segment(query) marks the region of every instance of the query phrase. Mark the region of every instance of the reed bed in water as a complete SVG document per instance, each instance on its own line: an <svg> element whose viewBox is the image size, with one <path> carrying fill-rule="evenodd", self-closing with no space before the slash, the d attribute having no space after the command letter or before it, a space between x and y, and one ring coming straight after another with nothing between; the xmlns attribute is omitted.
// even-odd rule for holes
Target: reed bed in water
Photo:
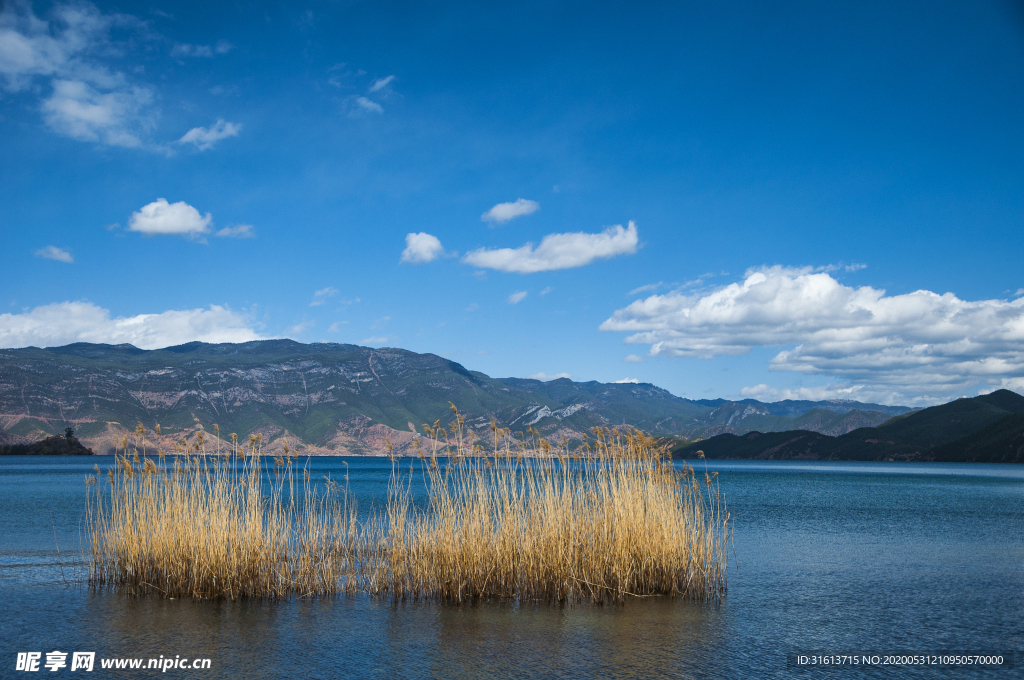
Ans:
<svg viewBox="0 0 1024 680"><path fill-rule="evenodd" d="M197 450L172 459L120 456L104 482L91 477L88 516L91 556L90 582L96 587L117 586L131 593L203 598L277 597L363 592L389 597L460 601L481 599L565 601L617 601L633 596L677 596L713 600L725 592L729 517L714 476L688 468L677 470L649 436L633 431L596 430L594 439L576 452L552 445L531 431L521 438L492 425L493 440L486 449L466 437L459 412L448 428L425 426L430 438L414 460L394 458L386 505L360 518L345 485L311 483L307 471L298 472L291 456L276 459L273 469L261 467L259 440L217 456ZM422 494L413 493L413 485L424 485Z"/></svg>
<svg viewBox="0 0 1024 680"><path fill-rule="evenodd" d="M300 477L293 469L293 457L277 458L273 470L262 469L259 440L252 437L249 447L235 445L224 455L209 455L200 447L169 458L120 455L104 481L99 473L86 479L89 490L86 515L90 567L89 583L97 587L116 586L136 595L156 593L171 597L217 598L278 597L296 593L306 595L336 592L350 568L347 560L353 554L354 510L346 506L347 498L330 485L323 492L312 485L307 472Z"/></svg>

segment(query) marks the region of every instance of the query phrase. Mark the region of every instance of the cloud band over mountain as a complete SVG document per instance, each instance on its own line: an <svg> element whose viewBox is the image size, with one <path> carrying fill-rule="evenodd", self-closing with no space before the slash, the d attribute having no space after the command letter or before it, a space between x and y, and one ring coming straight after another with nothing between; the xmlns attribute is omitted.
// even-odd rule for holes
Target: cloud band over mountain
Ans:
<svg viewBox="0 0 1024 680"><path fill-rule="evenodd" d="M650 356L709 358L722 355L741 355L756 347L782 348L770 362L770 369L825 376L902 393L945 395L982 380L1000 386L1024 374L1024 299L964 301L952 293L939 294L925 290L890 296L870 286L852 287L842 284L825 271L777 266L747 271L743 280L707 293L688 295L678 292L651 296L617 311L600 326L601 330L631 333L624 342L651 345Z"/></svg>
<svg viewBox="0 0 1024 680"><path fill-rule="evenodd" d="M208 309L171 310L160 313L111 318L111 312L92 303L79 301L57 303L38 307L20 314L0 314L0 347L13 348L32 346L47 347L82 342L113 344L130 344L143 349L155 349L197 341L216 343L230 342L234 343L262 339L245 316L220 305L211 305Z"/></svg>

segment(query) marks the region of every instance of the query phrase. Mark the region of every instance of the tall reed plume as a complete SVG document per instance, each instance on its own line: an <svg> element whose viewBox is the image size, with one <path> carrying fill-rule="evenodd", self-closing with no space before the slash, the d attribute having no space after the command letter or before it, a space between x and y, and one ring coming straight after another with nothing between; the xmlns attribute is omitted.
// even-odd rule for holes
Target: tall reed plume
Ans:
<svg viewBox="0 0 1024 680"><path fill-rule="evenodd" d="M204 598L273 597L363 592L391 597L460 601L483 599L567 601L618 601L631 596L675 595L713 600L725 592L729 517L714 475L675 468L653 439L639 432L595 429L595 440L576 450L550 444L531 429L517 437L492 424L493 439L485 446L465 426L454 406L455 419L448 428L426 425L428 445L417 445L418 460L393 458L386 507L360 518L346 484L312 485L307 471L297 472L290 451L266 471L260 464L261 441L251 437L248 446L233 444L223 455L207 454L200 441L172 460L120 455L105 482L89 477L90 582L96 587L117 586L131 593ZM412 483L425 485L420 501L412 491Z"/></svg>

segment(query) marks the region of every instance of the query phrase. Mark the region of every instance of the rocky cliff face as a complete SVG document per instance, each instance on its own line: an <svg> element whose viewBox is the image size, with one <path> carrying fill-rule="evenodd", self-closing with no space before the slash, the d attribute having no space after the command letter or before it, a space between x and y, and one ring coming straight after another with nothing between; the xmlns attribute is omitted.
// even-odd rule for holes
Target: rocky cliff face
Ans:
<svg viewBox="0 0 1024 680"><path fill-rule="evenodd" d="M401 452L412 442L413 430L425 422L450 419L449 401L459 405L473 426L488 426L492 417L502 424L517 420L527 409L562 409L563 405L469 371L460 365L437 356L396 349L374 349L345 345L303 345L289 341L268 341L232 345L195 344L147 352L128 346L75 345L49 349L0 350L0 423L11 435L35 440L71 424L85 443L98 452L107 452L140 421L148 431L148 445L165 448L203 428L211 439L217 431L225 442L232 431L243 438L258 431L272 452L287 442L307 453L359 454L384 452L388 439Z"/></svg>
<svg viewBox="0 0 1024 680"><path fill-rule="evenodd" d="M808 430L831 436L840 436L861 428L869 428L878 426L890 419L889 415L882 413L871 411L852 410L842 414L818 409L814 409L796 419L800 422L797 429Z"/></svg>
<svg viewBox="0 0 1024 680"><path fill-rule="evenodd" d="M5 446L26 444L33 440L28 439L30 438L16 436L0 428L0 446Z"/></svg>

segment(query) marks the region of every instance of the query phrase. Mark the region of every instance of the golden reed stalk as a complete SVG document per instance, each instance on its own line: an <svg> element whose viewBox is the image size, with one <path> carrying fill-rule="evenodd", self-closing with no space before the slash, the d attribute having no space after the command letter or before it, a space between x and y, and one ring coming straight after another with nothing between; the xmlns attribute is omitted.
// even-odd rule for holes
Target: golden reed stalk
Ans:
<svg viewBox="0 0 1024 680"><path fill-rule="evenodd" d="M117 587L136 595L155 593L170 597L222 598L303 596L363 592L399 599L467 600L620 601L631 596L675 595L699 599L717 599L725 590L730 519L714 476L676 469L654 440L639 432L595 429L596 440L571 453L567 445L553 446L530 428L518 438L492 424L493 445L485 449L479 441L467 442L462 417L454 408L456 419L448 428L427 425L429 451L417 443L418 461L409 458L409 474L394 456L386 508L360 520L346 488L329 481L322 490L311 484L307 470L299 482L287 451L268 472L260 468L260 439L251 437L248 448L235 443L225 455L206 455L200 442L172 462L120 455L105 484L89 476L90 583L95 587ZM410 487L414 477L421 476L426 495L417 503Z"/></svg>

